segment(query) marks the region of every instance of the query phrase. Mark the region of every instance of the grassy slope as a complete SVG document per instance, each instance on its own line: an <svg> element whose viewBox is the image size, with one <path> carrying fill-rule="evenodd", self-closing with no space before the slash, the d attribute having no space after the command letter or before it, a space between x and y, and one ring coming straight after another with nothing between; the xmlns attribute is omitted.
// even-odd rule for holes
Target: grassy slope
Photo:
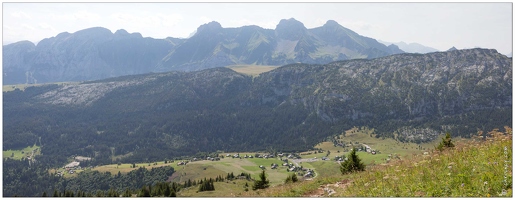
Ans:
<svg viewBox="0 0 515 200"><path fill-rule="evenodd" d="M270 71L278 67L276 66L270 66L252 65L232 65L226 67L229 68L239 73L240 73L252 76L257 76L262 73Z"/></svg>
<svg viewBox="0 0 515 200"><path fill-rule="evenodd" d="M369 167L366 171L347 175L336 174L311 181L306 181L294 184L284 185L256 192L252 191L242 194L242 196L278 197L283 196L309 196L313 194L318 194L322 196L328 196L319 187L324 184L333 185L328 187L336 191L332 196L351 197L467 197L512 196L512 134L510 128L505 134L493 131L489 133L493 138L486 141L461 140L455 141L456 147L439 152L435 150L429 151L427 156L421 153L403 157L399 160L384 164ZM336 173L332 171L324 174ZM340 184L343 182L348 184Z"/></svg>
<svg viewBox="0 0 515 200"><path fill-rule="evenodd" d="M182 183L188 179L195 180L206 178L214 178L219 175L225 176L229 173L239 174L243 172L251 174L252 178L257 179L261 170L258 166L262 165L266 168L266 172L269 176L272 185L276 185L284 182L288 174L286 167L280 166L276 169L271 169L270 167L271 163L283 164L277 159L263 159L259 158L239 159L227 158L227 157L218 161L204 161L191 162L184 166L173 166L177 171L171 180L173 181Z"/></svg>

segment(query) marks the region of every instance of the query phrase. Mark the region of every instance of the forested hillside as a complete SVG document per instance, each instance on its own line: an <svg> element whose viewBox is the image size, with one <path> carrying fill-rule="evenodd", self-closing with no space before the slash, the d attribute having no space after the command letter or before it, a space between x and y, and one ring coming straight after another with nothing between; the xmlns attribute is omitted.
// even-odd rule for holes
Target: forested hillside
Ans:
<svg viewBox="0 0 515 200"><path fill-rule="evenodd" d="M467 136L480 130L487 130L511 124L512 100L512 59L493 51L483 48L425 54L402 54L368 60L364 59L334 62L326 65L294 64L283 66L254 78L240 74L226 68L217 68L193 72L175 72L129 76L75 84L33 87L4 93L4 150L24 147L36 143L41 146L41 155L38 159L58 166L66 162L66 157L77 155L93 157L93 164L117 163L115 156L122 162L156 161L204 152L225 151L299 151L309 149L329 136L340 133L354 126L367 126L375 129L378 137L392 137L402 141L423 142L432 140L438 135L449 130L457 136Z"/></svg>

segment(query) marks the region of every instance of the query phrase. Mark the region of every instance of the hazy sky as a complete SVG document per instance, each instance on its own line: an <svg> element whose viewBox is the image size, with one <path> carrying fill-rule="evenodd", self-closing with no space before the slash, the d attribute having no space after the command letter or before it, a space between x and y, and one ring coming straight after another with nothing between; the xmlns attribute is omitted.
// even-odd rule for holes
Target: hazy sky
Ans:
<svg viewBox="0 0 515 200"><path fill-rule="evenodd" d="M320 27L328 20L335 20L341 25L354 31L361 35L388 42L396 42L403 41L407 43L415 42L441 50L446 50L454 46L459 49L476 47L493 48L504 54L512 52L512 3L348 3L7 3L3 2L3 45L23 40L28 40L36 43L45 38L53 37L62 32L74 32L87 28L100 26L107 28L114 32L119 29L126 29L129 33L138 32L145 37L161 38L172 37L187 37L201 25L215 20L225 27L240 27L246 25L256 25L273 30L281 19L295 18L303 23L308 28Z"/></svg>

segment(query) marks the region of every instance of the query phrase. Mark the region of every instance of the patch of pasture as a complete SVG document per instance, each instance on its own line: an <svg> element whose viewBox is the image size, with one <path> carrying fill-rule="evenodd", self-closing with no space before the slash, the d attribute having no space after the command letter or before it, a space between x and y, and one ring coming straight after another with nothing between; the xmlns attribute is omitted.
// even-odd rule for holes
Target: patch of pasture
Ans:
<svg viewBox="0 0 515 200"><path fill-rule="evenodd" d="M34 155L39 155L40 153L40 147L35 145L20 149L22 150L9 150L3 151L3 158L9 158L17 160L21 160L23 157L27 158L31 156L32 155L32 151L35 150L34 153Z"/></svg>

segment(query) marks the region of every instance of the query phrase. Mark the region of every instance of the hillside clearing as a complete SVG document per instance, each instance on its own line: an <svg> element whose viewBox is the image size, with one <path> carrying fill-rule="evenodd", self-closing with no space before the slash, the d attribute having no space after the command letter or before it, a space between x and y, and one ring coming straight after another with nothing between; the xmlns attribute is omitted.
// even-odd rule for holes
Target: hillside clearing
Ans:
<svg viewBox="0 0 515 200"><path fill-rule="evenodd" d="M257 76L262 73L270 71L278 67L279 66L275 66L257 65L231 65L226 67L240 73L252 76Z"/></svg>

